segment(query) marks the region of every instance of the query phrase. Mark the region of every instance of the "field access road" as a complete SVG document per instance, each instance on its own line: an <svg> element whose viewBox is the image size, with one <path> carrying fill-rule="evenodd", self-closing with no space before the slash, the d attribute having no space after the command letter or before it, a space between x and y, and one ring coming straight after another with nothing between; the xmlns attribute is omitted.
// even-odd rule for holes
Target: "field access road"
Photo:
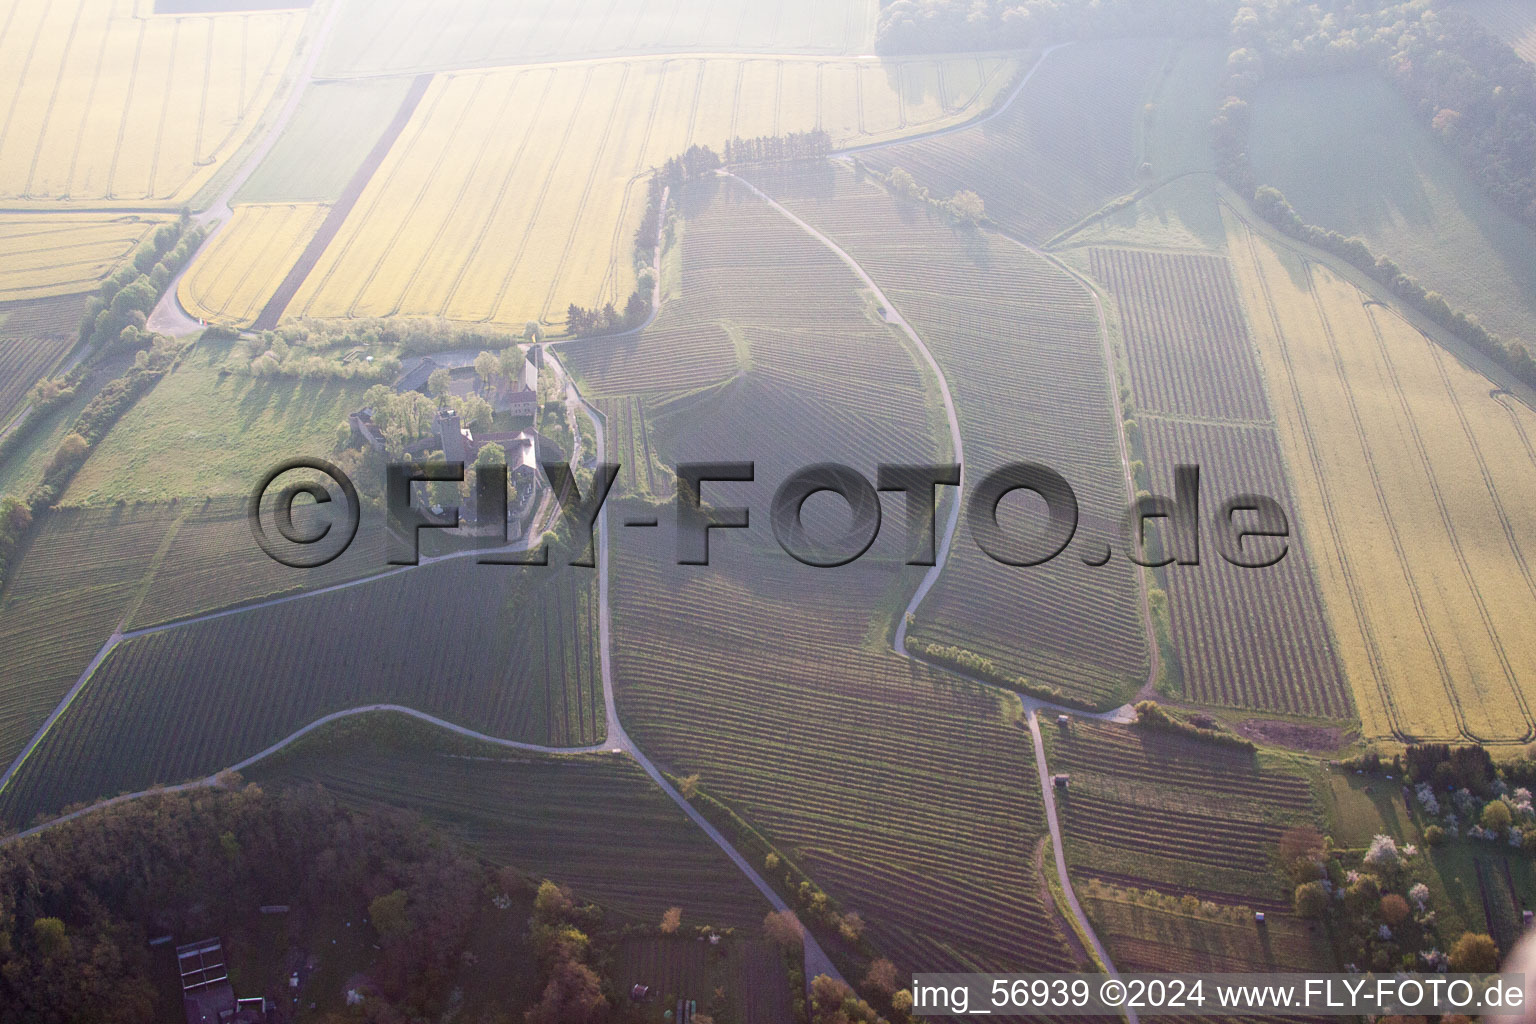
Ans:
<svg viewBox="0 0 1536 1024"><path fill-rule="evenodd" d="M1018 695L1026 712L1032 737L1045 814L1067 910L1074 916L1079 930L1098 957L1106 973L1117 975L1115 968L1076 897L1066 867L1062 834L1055 806L1053 789L1038 725L1039 709L1070 710L1075 716L1115 722L1134 720L1134 710L1128 705L1099 714L1064 708L1027 695ZM872 293L887 323L897 327L911 341L936 378L948 421L953 458L962 466L962 485L964 478L963 443L951 394L944 372L924 342L865 270L851 255L829 238L743 178L723 170L720 175L733 178L836 255ZM945 566L958 521L960 501L952 497L950 511L934 565L927 572L901 617L892 645L898 654L914 659L905 646L907 616L913 615ZM994 685L945 665L946 670L988 687ZM1134 1010L1125 1012L1129 1024L1138 1024ZM1126 451L1121 434L1121 455L1124 460ZM1099 306L1101 331L1105 322Z"/></svg>
<svg viewBox="0 0 1536 1024"><path fill-rule="evenodd" d="M740 176L728 171L719 171L720 175L737 181L836 255L872 293L886 321L902 331L931 370L937 382L948 422L953 459L961 465L961 489L965 479L963 444L955 408L947 380L937 361L921 338L860 264L834 241ZM906 649L907 616L914 614L944 569L957 527L961 502L951 497L944 531L939 543L934 566L930 567L904 611L893 640L893 648L899 655L916 658ZM1114 723L1127 723L1135 718L1134 706L1128 704L1103 712L1089 712L1020 693L1025 710L1044 709L1069 712L1075 716ZM996 685L946 665L943 669L987 686ZM1130 472L1122 432L1121 456ZM1096 305L1103 329L1103 306Z"/></svg>
<svg viewBox="0 0 1536 1024"><path fill-rule="evenodd" d="M209 246L216 234L227 226L232 216L231 201L271 151L295 114L308 87L315 79L315 70L327 39L336 24L342 3L333 2L325 5L325 13L315 34L300 43L306 48L303 63L281 109L258 143L208 207L192 216L193 224L202 227L213 225L196 252L190 254L181 270L172 279L147 319L146 328L153 332L177 336L199 331L202 325L181 307L177 296L180 282L195 261L198 254Z"/></svg>
<svg viewBox="0 0 1536 1024"><path fill-rule="evenodd" d="M597 521L597 551L599 599L599 650L607 733L606 748L625 753L632 757L653 781L721 850L764 897L777 912L791 910L788 904L722 833L676 790L652 761L630 738L619 719L616 703L611 651L611 604L609 596L609 577L610 545L606 503ZM597 463L606 459L606 426L603 415L580 392L574 381L569 377L554 350L545 350L559 378L566 384L568 400L579 407L592 423L595 433ZM807 984L820 973L839 980L845 980L813 935L806 929L803 935L804 973ZM657 254L657 291L653 296L653 316L659 295L659 244Z"/></svg>
<svg viewBox="0 0 1536 1024"><path fill-rule="evenodd" d="M1072 42L1063 42L1046 47L1031 67L1003 100L982 113L965 121L935 129L877 142L856 145L834 150L829 154L835 158L851 157L860 153L875 151L907 143L922 141L973 129L987 123L1003 114L1019 96L1049 56L1053 53L1071 46Z"/></svg>
<svg viewBox="0 0 1536 1024"><path fill-rule="evenodd" d="M791 910L786 901L724 835L686 800L624 730L617 711L611 653L611 624L609 590L609 536L606 508L598 520L597 547L599 594L599 647L605 717L605 741L582 747L553 747L491 736L402 705L372 704L339 711L320 717L259 752L204 779L119 796L99 802L0 840L3 846L88 813L155 793L174 793L218 785L224 775L245 770L334 721L369 713L390 712L406 715L464 737L511 750L551 755L591 755L605 752L629 756L710 840L715 844L777 912ZM29 743L0 778L2 791L89 681L109 653L123 641L366 584L443 561L477 555L477 550L422 558L418 563L296 594L290 594L126 632L121 623ZM597 463L606 457L606 430L602 414L582 395L552 348L545 348L553 369L565 386L569 406L587 416L594 428ZM819 974L845 980L813 935L807 930L802 939L806 983ZM660 296L660 239L654 254L656 282L648 325L655 316ZM532 537L509 546L509 550L525 550ZM664 212L668 195L664 191L661 203Z"/></svg>

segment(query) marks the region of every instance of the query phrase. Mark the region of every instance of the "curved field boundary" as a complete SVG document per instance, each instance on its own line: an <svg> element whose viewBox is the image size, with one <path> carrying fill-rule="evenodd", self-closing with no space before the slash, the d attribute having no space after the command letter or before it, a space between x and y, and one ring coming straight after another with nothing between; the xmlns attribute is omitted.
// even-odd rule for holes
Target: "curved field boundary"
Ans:
<svg viewBox="0 0 1536 1024"><path fill-rule="evenodd" d="M0 839L0 846L6 846L71 820L122 803L158 793L170 794L219 785L226 775L242 771L290 746L319 729L334 722L355 716L380 712L390 712L405 715L467 738L509 749L532 753L570 755L587 754L608 751L609 747L603 744L581 747L551 747L504 739L475 731L406 706L393 704L372 704L331 713L313 721L259 752L210 776L176 785L150 788L109 798Z"/></svg>
<svg viewBox="0 0 1536 1024"><path fill-rule="evenodd" d="M964 470L962 439L955 407L942 369L926 345L862 266L848 253L827 236L803 220L748 181L728 172L720 172L735 179L775 210L825 246L858 276L883 310L886 321L899 329L912 342L937 381L949 428L954 459ZM1043 744L1039 731L1037 711L1046 703L1026 697L1020 697L1027 712L1027 723L1031 733L1044 809L1058 867L1059 877L1068 906L1106 971L1115 974L1113 963L1076 898L1066 867L1061 829L1057 817ZM958 522L960 502L954 499L938 549L936 563L925 575L899 622L893 643L896 652L906 657L914 657L905 649L906 622L936 581L946 562ZM1100 716L1105 720L1113 720L1126 709L1118 709ZM1136 1013L1127 1010L1128 1024L1137 1024ZM601 606L606 617L609 601L604 593Z"/></svg>
<svg viewBox="0 0 1536 1024"><path fill-rule="evenodd" d="M254 330L269 330L275 328L282 314L338 231L356 204L366 186L410 120L432 80L433 75L419 75L414 79L396 114L356 172L299 258L257 317L253 325Z"/></svg>

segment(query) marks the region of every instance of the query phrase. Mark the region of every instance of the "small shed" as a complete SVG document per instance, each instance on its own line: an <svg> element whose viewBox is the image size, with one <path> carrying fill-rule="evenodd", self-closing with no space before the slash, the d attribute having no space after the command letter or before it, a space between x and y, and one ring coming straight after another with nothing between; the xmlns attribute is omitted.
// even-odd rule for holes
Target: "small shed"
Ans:
<svg viewBox="0 0 1536 1024"><path fill-rule="evenodd" d="M1057 715L1056 720L1057 726L1065 728L1070 724L1070 715L1063 713Z"/></svg>
<svg viewBox="0 0 1536 1024"><path fill-rule="evenodd" d="M1266 922L1265 912L1261 911L1255 911L1254 918L1256 924L1262 925Z"/></svg>
<svg viewBox="0 0 1536 1024"><path fill-rule="evenodd" d="M1055 788L1064 790L1068 788L1069 784L1069 775L1065 773L1053 775L1052 782Z"/></svg>

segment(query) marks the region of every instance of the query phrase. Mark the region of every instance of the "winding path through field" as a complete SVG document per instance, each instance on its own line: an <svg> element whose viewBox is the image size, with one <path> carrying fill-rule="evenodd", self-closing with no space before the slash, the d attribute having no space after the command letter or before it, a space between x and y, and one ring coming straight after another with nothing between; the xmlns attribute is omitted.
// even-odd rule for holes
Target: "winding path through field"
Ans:
<svg viewBox="0 0 1536 1024"><path fill-rule="evenodd" d="M4 845L100 809L154 793L174 793L218 784L225 772L245 770L333 722L360 714L391 712L406 715L462 736L513 750L546 754L594 754L606 751L628 755L726 855L776 910L790 910L785 901L720 831L705 819L676 789L622 728L616 705L612 662L608 563L610 555L607 509L598 519L599 645L607 733L604 744L581 747L549 747L490 736L401 705L373 704L330 713L212 777L114 797L5 838ZM886 320L909 339L935 376L945 410L955 462L964 467L963 445L956 411L945 374L925 343L864 269L838 245L741 177L725 172L837 255L873 294ZM116 630L41 728L0 779L2 791L76 697L108 654L124 640L363 584L417 567L403 567L381 574L133 631ZM217 222L210 239L231 216L230 201L270 151L299 106L340 5L331 5L309 47L300 75L273 125L212 205L194 218L201 225ZM1045 813L1060 881L1070 913L1109 974L1116 971L1072 889L1038 718L1041 709L1058 710L1058 705L1020 694L1031 734ZM902 656L913 657L906 648L906 615L915 613L944 569L958 524L960 501L952 496L936 560L915 591L897 627L892 647ZM904 142L974 129L1000 115L1014 102L1050 54L1070 44L1048 47L1001 104L971 121L899 140L841 150L834 155L843 156ZM194 333L201 326L181 308L176 297L181 274L171 281L149 319L149 329L172 334ZM594 423L598 462L604 461L606 439L603 417L570 379L552 348L546 348L571 400ZM1087 290L1095 306L1107 367L1114 366L1102 302L1092 286L1059 260L1017 239L1010 239L1059 267ZM816 939L807 931L804 950L806 980L821 974L842 978ZM1151 666L1149 685L1158 675L1158 656L1143 583L1141 608L1148 631ZM1076 716L1121 723L1134 719L1134 711L1127 705L1100 714L1071 710ZM638 333L654 319L660 304L660 239L655 258L656 282L650 313ZM1128 451L1123 429L1119 433L1120 454L1130 483ZM423 565L476 552L422 559Z"/></svg>
<svg viewBox="0 0 1536 1024"><path fill-rule="evenodd" d="M1021 694L1032 738L1044 810L1060 881L1067 907L1108 974L1117 975L1116 969L1076 897L1067 868L1054 794L1038 722L1039 709L1071 710L1076 716L1121 723L1135 719L1134 709L1128 705L1098 714L1069 709ZM964 477L963 444L956 411L946 377L927 345L864 269L847 251L745 179L726 170L719 174L733 178L836 255L872 293L887 322L901 330L915 347L936 378L949 427L952 451ZM914 614L944 568L958 522L960 503L957 497L949 502L950 510L934 566L930 567L905 609L893 639L893 648L902 656L914 658L905 647L907 617ZM1095 304L1108 357L1103 311L1095 295ZM945 670L990 687L994 685L945 665ZM1120 452L1129 473L1124 434L1120 434ZM1128 1024L1138 1024L1135 1011L1126 1010ZM606 615L606 598L600 603Z"/></svg>
<svg viewBox="0 0 1536 1024"><path fill-rule="evenodd" d="M617 712L611 654L611 623L609 593L609 533L606 506L597 523L599 606L599 646L606 733L604 743L578 747L553 747L491 736L399 704L369 704L324 715L255 754L206 778L122 795L104 800L2 839L2 846L95 811L155 793L174 793L218 785L224 775L246 769L283 750L330 723L363 714L387 712L403 714L461 736L513 750L545 754L577 755L607 752L628 755L707 837L712 840L776 911L791 911L789 905L727 838L685 798L625 732ZM87 684L106 657L123 641L363 585L444 561L473 556L483 552L467 551L421 559L418 565L406 566L316 589L214 611L168 623L126 631L119 625L25 748L0 777L2 791ZM588 417L594 428L597 463L606 457L606 431L602 414L582 395L552 348L545 347L551 364L566 389L569 403ZM845 980L815 937L807 929L803 937L804 975L807 982L819 975ZM654 319L660 302L660 238L652 258L656 277L650 312L640 330ZM668 195L664 191L661 203L664 212ZM518 550L527 546L526 541L510 547Z"/></svg>
<svg viewBox="0 0 1536 1024"><path fill-rule="evenodd" d="M315 71L327 38L335 26L342 4L335 2L326 5L326 12L315 34L302 43L307 48L298 76L290 88L283 106L258 145L252 150L226 185L208 207L193 216L193 224L206 228L213 225L197 250L189 256L181 270L172 278L145 324L150 331L177 336L201 330L200 322L183 309L177 296L180 282L201 251L208 247L216 234L227 227L232 217L231 201L269 154L295 114L308 87L316 78Z"/></svg>

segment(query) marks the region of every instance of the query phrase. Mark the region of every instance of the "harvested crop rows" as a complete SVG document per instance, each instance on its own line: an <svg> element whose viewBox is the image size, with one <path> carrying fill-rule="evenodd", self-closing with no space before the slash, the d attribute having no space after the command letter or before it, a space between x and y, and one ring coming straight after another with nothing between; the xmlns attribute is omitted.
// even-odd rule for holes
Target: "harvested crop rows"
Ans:
<svg viewBox="0 0 1536 1024"><path fill-rule="evenodd" d="M309 744L269 766L256 765L249 774L263 785L320 783L351 805L406 807L462 837L494 863L512 865L532 878L551 878L625 916L654 925L668 906L683 906L687 919L746 927L758 925L769 907L725 857L629 759L615 756L455 755L428 749L379 747L360 738L327 745Z"/></svg>
<svg viewBox="0 0 1536 1024"><path fill-rule="evenodd" d="M0 215L0 301L37 299L91 291L163 221L157 218L134 215L51 213Z"/></svg>
<svg viewBox="0 0 1536 1024"><path fill-rule="evenodd" d="M1115 293L1119 310L1153 492L1172 495L1175 465L1199 466L1203 493L1208 506L1245 492L1273 497L1291 517L1295 512L1259 366L1226 257L1096 248L1089 253L1093 273ZM1166 568L1173 636L1183 669L1186 696L1198 701L1313 716L1340 717L1349 714L1349 697L1303 544L1293 538L1278 565L1253 569L1234 566L1216 553L1207 534L1199 566Z"/></svg>
<svg viewBox="0 0 1536 1024"><path fill-rule="evenodd" d="M479 66L534 63L648 52L867 54L873 50L875 6L870 0L794 0L768 5L738 0L621 0L575 11L557 0L510 5L493 0L473 0L455 5L453 17L444 17L439 9L406 0L347 0L334 36L320 65L325 77L428 71Z"/></svg>
<svg viewBox="0 0 1536 1024"><path fill-rule="evenodd" d="M1317 810L1307 781L1273 767L1250 751L1174 735L1099 725L1077 720L1067 729L1046 730L1051 770L1070 774L1070 790L1057 802L1067 839L1069 864L1190 888L1198 894L1281 896L1272 867L1279 835L1289 825L1314 819Z"/></svg>
<svg viewBox="0 0 1536 1024"><path fill-rule="evenodd" d="M1079 44L1048 55L1021 95L1000 115L984 125L940 137L893 146L860 155L860 159L883 172L901 166L940 198L965 188L981 195L989 218L1007 231L1034 240L1043 240L1093 212L1110 199L1134 188L1135 130L1151 76L1165 52L1165 44L1142 41Z"/></svg>
<svg viewBox="0 0 1536 1024"><path fill-rule="evenodd" d="M273 561L255 544L248 521L246 496L226 495L180 506L187 510L153 569L153 575L125 627L139 629L266 598L320 588L387 570L383 529L361 529L354 542L341 556L321 567L298 571ZM305 530L303 511L316 506L295 506L295 523Z"/></svg>
<svg viewBox="0 0 1536 1024"><path fill-rule="evenodd" d="M826 74L827 63L809 59L742 60L700 57L582 63L440 75L339 232L289 306L289 314L328 317L387 315L442 316L453 320L519 325L530 319L560 321L568 305L622 305L636 284L630 244L643 213L644 173L696 142L718 148L732 135L753 136L846 125L849 111L862 111L848 130L857 139L885 137L962 118L982 107L1009 77L1016 62L979 56L885 62L882 74L859 70L852 78ZM934 102L901 91L908 76L935 85L949 66L970 69L975 89ZM765 104L739 80L750 72L770 84L778 100ZM886 114L869 112L875 94L887 95Z"/></svg>
<svg viewBox="0 0 1536 1024"><path fill-rule="evenodd" d="M1535 536L1536 465L1527 446L1536 417L1399 317L1323 266L1276 247L1231 215L1229 224L1239 283L1250 311L1303 513L1301 519L1367 735L1524 742L1532 733L1529 681L1536 677L1536 655L1524 624L1536 613L1536 579L1526 538ZM1526 458L1493 458L1512 451Z"/></svg>
<svg viewBox="0 0 1536 1024"><path fill-rule="evenodd" d="M45 203L63 199L101 203L178 205L188 201L242 143L273 96L298 43L306 14L299 10L187 16L137 15L135 0L78 0L60 3L14 4L0 28L0 150L0 198L12 203Z"/></svg>
<svg viewBox="0 0 1536 1024"><path fill-rule="evenodd" d="M767 188L806 221L826 232L861 263L932 350L945 372L959 411L968 478L972 483L997 466L1016 461L1042 461L1067 477L1081 506L1078 538L1066 553L1046 565L1029 568L1006 567L985 556L966 533L957 538L947 568L917 613L913 639L972 652L993 661L1003 672L1104 707L1119 704L1145 679L1147 656L1133 569L1122 557L1096 568L1085 565L1080 555L1118 540L1119 518L1128 501L1116 439L1115 402L1098 337L1094 309L1083 289L1050 263L1007 241L953 227L929 209L891 198L884 190L841 173L832 185L761 175Z"/></svg>
<svg viewBox="0 0 1536 1024"><path fill-rule="evenodd" d="M5 665L4 684L0 688L0 760L7 766L47 717L120 622L141 589L141 583L181 513L163 506L88 510L58 510L47 517L7 581L0 609L0 664Z"/></svg>
<svg viewBox="0 0 1536 1024"><path fill-rule="evenodd" d="M1090 886L1079 896L1119 969L1130 972L1318 972L1335 968L1312 923L1270 911L1261 927L1251 920L1213 919L1187 910L1161 910L1134 901L1128 893Z"/></svg>
<svg viewBox="0 0 1536 1024"><path fill-rule="evenodd" d="M199 256L178 287L178 297L186 310L211 322L234 326L250 326L301 254L330 209L321 204L238 205L227 228L219 233L208 250Z"/></svg>
<svg viewBox="0 0 1536 1024"><path fill-rule="evenodd" d="M802 567L772 545L764 515L755 512L750 531L715 531L708 569L677 565L671 538L623 532L613 542L614 657L620 715L639 745L675 774L700 773L704 789L742 815L847 909L862 913L877 944L900 961L951 965L1070 964L1025 851L1041 827L1027 734L1008 722L1008 698L897 657L889 649L889 624L921 574L893 564L900 523L887 526L873 553L836 571ZM734 183L722 182L714 204L687 221L682 294L641 338L686 339L667 324L693 310L720 324L733 374L713 387L644 395L651 446L673 458L752 458L758 462L756 483L708 486L708 500L763 509L786 471L828 459L870 470L877 459L932 459L936 432L923 379L894 331L874 317L854 278L827 250ZM596 341L566 351L575 370L588 366L601 350ZM857 729L827 728L826 722L858 722Z"/></svg>
<svg viewBox="0 0 1536 1024"><path fill-rule="evenodd" d="M706 790L752 821L844 907L862 914L877 945L899 962L998 969L1005 963L1060 970L1072 963L1040 891L1027 849L1042 827L1028 735L1007 721L1005 698L899 658L885 648L861 645L893 576L889 568L861 561L832 575L796 565L763 546L730 558L717 553L707 574L675 566L669 544L643 549L624 534L614 577L615 655L621 717L642 747L677 773L699 772Z"/></svg>
<svg viewBox="0 0 1536 1024"><path fill-rule="evenodd" d="M1173 633L1189 698L1202 702L1338 719L1350 715L1350 699L1306 548L1294 527L1283 559L1266 569L1235 566L1216 553L1207 538L1199 565L1167 567ZM1173 467L1181 463L1199 466L1206 507L1241 493L1259 494L1275 499L1293 522L1297 509L1285 477L1283 457L1272 425L1193 423L1148 416L1143 421L1154 493L1173 494Z"/></svg>
<svg viewBox="0 0 1536 1024"><path fill-rule="evenodd" d="M74 802L210 773L248 756L328 712L376 702L402 703L491 734L540 743L575 746L601 740L602 713L595 644L596 614L594 587L574 570L548 570L540 577L460 559L317 595L180 626L126 641L114 650L0 798L0 816L18 822Z"/></svg>
<svg viewBox="0 0 1536 1024"><path fill-rule="evenodd" d="M75 338L64 336L42 337L14 337L0 325L0 428L9 422L12 411L21 404L34 384L51 371L76 342Z"/></svg>
<svg viewBox="0 0 1536 1024"><path fill-rule="evenodd" d="M1138 406L1164 414L1209 419L1269 422L1263 384L1227 259L1217 255L1160 253L1136 250L1093 248L1090 252L1093 274L1116 294L1130 358L1131 378Z"/></svg>

